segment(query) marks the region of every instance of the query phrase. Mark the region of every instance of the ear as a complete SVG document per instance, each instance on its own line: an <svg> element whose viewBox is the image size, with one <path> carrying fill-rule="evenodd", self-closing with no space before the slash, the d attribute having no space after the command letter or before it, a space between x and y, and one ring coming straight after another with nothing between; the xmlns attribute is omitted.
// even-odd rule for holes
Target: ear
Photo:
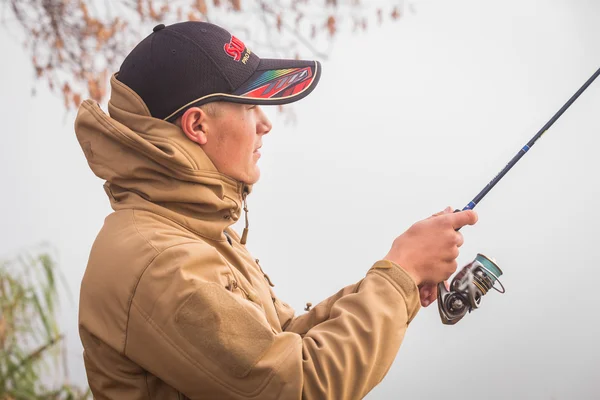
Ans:
<svg viewBox="0 0 600 400"><path fill-rule="evenodd" d="M207 121L208 117L205 111L198 107L193 107L185 111L181 118L181 128L187 137L194 142L204 146L208 139L207 135L208 129Z"/></svg>

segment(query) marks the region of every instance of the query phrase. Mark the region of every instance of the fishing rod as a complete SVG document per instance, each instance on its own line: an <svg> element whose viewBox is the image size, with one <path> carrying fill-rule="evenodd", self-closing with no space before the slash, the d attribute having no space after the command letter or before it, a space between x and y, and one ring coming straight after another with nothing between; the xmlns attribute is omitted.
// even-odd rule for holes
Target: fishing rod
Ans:
<svg viewBox="0 0 600 400"><path fill-rule="evenodd" d="M504 288L498 278L503 274L494 260L482 254L478 254L474 260L461 269L452 281L447 290L443 282L438 284L438 308L442 322L447 325L453 325L464 317L466 313L478 308L482 297L492 288L504 294ZM600 74L600 67L583 85L562 107L533 137L483 189L480 193L461 210L455 210L455 212L473 209L507 173L529 150L591 84ZM501 290L495 287L496 281L500 285Z"/></svg>

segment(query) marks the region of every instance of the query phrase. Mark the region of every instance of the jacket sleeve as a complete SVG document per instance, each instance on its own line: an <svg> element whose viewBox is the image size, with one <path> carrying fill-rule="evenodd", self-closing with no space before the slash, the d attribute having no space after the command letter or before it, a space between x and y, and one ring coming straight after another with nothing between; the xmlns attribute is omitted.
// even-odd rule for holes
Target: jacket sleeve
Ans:
<svg viewBox="0 0 600 400"><path fill-rule="evenodd" d="M127 357L192 399L361 399L382 380L396 356L408 325L419 309L418 290L413 280L398 266L388 261L377 261L361 281L346 294L333 302L326 318L315 325L302 336L292 332L278 332L269 325L260 304L231 290L223 274L229 267L216 250L196 244L175 246L160 253L145 271L138 284L131 302L125 348Z"/></svg>
<svg viewBox="0 0 600 400"><path fill-rule="evenodd" d="M294 316L294 310L286 303L282 302L273 294L276 300L274 304L278 309L278 314L287 316L287 320L282 322L282 330L289 332L293 332L303 336L313 327L329 319L334 304L339 300L347 295L356 294L363 280L339 290L339 292L322 301L307 312L298 316Z"/></svg>

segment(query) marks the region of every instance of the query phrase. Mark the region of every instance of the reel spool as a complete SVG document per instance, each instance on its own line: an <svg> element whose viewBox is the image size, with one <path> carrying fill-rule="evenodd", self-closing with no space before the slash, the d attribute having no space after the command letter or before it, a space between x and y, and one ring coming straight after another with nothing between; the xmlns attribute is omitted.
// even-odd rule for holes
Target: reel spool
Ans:
<svg viewBox="0 0 600 400"><path fill-rule="evenodd" d="M467 313L480 307L481 298L492 288L500 293L505 293L505 289L498 279L503 273L494 260L482 254L477 254L475 260L465 266L454 278L450 284L448 291L443 283L438 283L438 309L443 324L450 325L454 325L464 317ZM495 287L496 281L500 286L501 290Z"/></svg>

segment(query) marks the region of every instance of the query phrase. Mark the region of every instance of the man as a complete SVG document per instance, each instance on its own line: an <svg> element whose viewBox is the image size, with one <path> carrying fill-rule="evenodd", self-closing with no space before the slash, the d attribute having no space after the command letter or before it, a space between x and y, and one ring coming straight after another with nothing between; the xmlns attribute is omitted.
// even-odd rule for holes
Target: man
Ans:
<svg viewBox="0 0 600 400"><path fill-rule="evenodd" d="M231 227L247 209L246 198L260 175L257 163L264 137L272 127L259 105L291 103L312 92L320 76L319 62L260 59L235 37L213 24L187 22L168 26L160 25L126 57L119 72L111 78L111 96L107 116L93 101L83 102L74 128L92 171L106 182L104 186L114 212L108 216L94 243L81 287L79 323L88 381L96 399L361 399L382 380L392 364L408 326L422 304L426 306L436 298L435 284L448 278L456 270L456 257L464 239L456 229L477 221L475 212L451 213L450 209L418 222L395 240L387 256L365 267L365 278L343 289L300 317L274 294L269 279L245 247L248 234L248 219L241 239ZM343 265L323 266L343 272Z"/></svg>

